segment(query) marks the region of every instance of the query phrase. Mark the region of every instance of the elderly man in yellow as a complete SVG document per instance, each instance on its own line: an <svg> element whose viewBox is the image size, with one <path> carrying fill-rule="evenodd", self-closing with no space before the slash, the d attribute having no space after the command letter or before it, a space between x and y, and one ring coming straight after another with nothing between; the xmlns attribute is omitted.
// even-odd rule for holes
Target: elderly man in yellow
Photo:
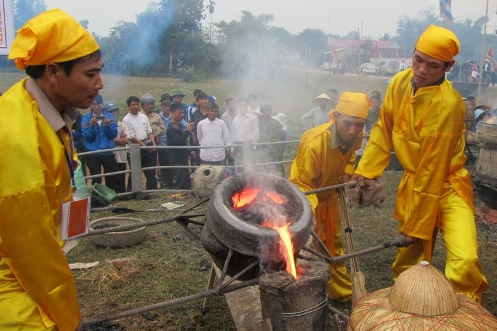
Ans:
<svg viewBox="0 0 497 331"><path fill-rule="evenodd" d="M54 9L43 13L31 19L18 32L9 54L9 59L14 59L17 68L26 71L28 77L11 87L0 99L0 139L2 143L0 156L0 330L47 330L70 331L81 328L80 321L81 317L74 278L61 248L60 231L62 205L71 201L73 189L71 179L77 159L73 147L70 128L77 112L74 107L87 108L103 86L100 71L103 65L98 45L92 36L74 19L60 10Z"/></svg>
<svg viewBox="0 0 497 331"><path fill-rule="evenodd" d="M473 213L473 193L471 180L468 172L463 166L466 160L464 153L465 107L462 98L445 76L454 63L453 57L458 54L460 46L458 39L452 32L444 28L432 25L419 38L412 58L412 67L401 72L392 79L385 97L378 121L372 130L368 144L352 180L359 180L362 186L365 178L379 177L388 163L392 146L405 171L399 186L394 216L399 222L399 232L404 233L410 246L398 249L392 268L395 280L400 273L423 260L431 261L434 241L440 229L447 252L445 274L457 290L480 303L488 284L482 272L477 253L477 237Z"/></svg>
<svg viewBox="0 0 497 331"><path fill-rule="evenodd" d="M362 134L370 105L370 101L366 94L345 92L340 95L337 106L332 113L332 120L307 131L301 137L296 157L292 165L289 180L295 184L303 191L308 191L314 189L346 182L353 173L356 159L355 151L361 147ZM343 255L344 251L340 231L340 222L338 200L338 195L334 190L308 195L314 216L317 234L333 256ZM331 277L328 288L330 298L341 301L349 301L352 295L351 280L344 263L330 264Z"/></svg>

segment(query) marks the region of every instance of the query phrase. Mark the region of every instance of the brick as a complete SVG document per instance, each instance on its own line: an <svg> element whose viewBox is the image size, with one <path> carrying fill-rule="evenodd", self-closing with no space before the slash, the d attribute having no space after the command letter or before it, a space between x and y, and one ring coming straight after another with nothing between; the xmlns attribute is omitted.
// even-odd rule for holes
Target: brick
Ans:
<svg viewBox="0 0 497 331"><path fill-rule="evenodd" d="M488 213L490 209L487 205L486 207L486 204L482 202L479 208L480 212L484 213Z"/></svg>
<svg viewBox="0 0 497 331"><path fill-rule="evenodd" d="M497 224L497 216L491 216L488 214L486 214L485 217L485 222L490 226Z"/></svg>
<svg viewBox="0 0 497 331"><path fill-rule="evenodd" d="M497 210L493 209L488 209L490 210L486 213L490 215L491 216L495 216L493 217L497 216Z"/></svg>

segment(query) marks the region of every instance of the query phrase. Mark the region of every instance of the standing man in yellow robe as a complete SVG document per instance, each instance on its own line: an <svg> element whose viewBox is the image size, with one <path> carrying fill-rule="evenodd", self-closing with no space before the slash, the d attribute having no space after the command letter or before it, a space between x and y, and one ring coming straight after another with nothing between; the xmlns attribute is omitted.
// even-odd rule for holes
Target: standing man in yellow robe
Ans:
<svg viewBox="0 0 497 331"><path fill-rule="evenodd" d="M465 107L462 98L445 76L454 63L453 57L458 54L460 46L458 39L452 32L444 28L432 25L419 38L412 58L412 67L401 72L392 79L387 91L378 121L372 130L370 138L356 172L352 179L364 184L364 178L374 178L381 176L389 161L392 146L405 172L399 185L394 216L399 222L399 232L405 234L411 246L398 249L392 268L395 281L400 273L423 260L431 261L434 241L439 229L442 235L447 252L445 274L455 287L456 291L464 294L480 303L488 284L482 272L477 253L478 248L476 230L473 213L473 191L469 172L463 167L466 160L464 153Z"/></svg>
<svg viewBox="0 0 497 331"><path fill-rule="evenodd" d="M356 157L355 151L361 147L362 139L362 134L370 105L370 101L366 94L345 92L341 95L330 122L322 124L305 132L301 137L296 157L292 164L289 180L295 184L303 191L307 191L337 184L348 181L349 176L353 175ZM340 222L338 196L335 191L327 191L308 195L315 221L315 231L330 253L334 256L339 256L344 254L340 230ZM331 278L328 284L328 289L330 298L341 301L349 301L352 295L351 279L343 262L330 265Z"/></svg>
<svg viewBox="0 0 497 331"><path fill-rule="evenodd" d="M61 248L60 231L63 204L72 200L73 192L72 179L77 159L71 137L71 126L76 114L75 107L84 109L89 107L93 99L103 87L100 72L103 65L98 45L92 35L70 16L57 8L45 12L31 19L18 32L9 54L9 59L13 59L18 69L24 70L29 77L12 86L0 99L0 140L2 144L0 151L0 330L47 330L70 331L81 328L80 324L81 316L74 278Z"/></svg>

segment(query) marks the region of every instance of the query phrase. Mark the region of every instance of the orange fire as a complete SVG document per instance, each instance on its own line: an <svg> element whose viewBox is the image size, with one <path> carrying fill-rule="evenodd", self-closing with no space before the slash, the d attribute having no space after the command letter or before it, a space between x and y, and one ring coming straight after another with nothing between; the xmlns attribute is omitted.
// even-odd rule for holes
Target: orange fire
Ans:
<svg viewBox="0 0 497 331"><path fill-rule="evenodd" d="M286 264L286 271L291 274L295 278L297 278L297 274L295 260L293 254L293 244L291 240L290 232L288 228L290 224L288 224L281 226L277 226L272 224L268 222L262 223L262 226L275 229L278 233L285 247L286 253L285 252L284 257Z"/></svg>
<svg viewBox="0 0 497 331"><path fill-rule="evenodd" d="M277 193L275 192L266 192L266 196L274 202L274 203L282 205L284 202L283 198Z"/></svg>
<svg viewBox="0 0 497 331"><path fill-rule="evenodd" d="M496 119L495 117L492 117L485 122L487 124L494 124L494 123Z"/></svg>
<svg viewBox="0 0 497 331"><path fill-rule="evenodd" d="M245 189L239 192L234 193L232 197L233 204L233 208L236 209L242 208L247 205L249 204L256 198L260 191L260 188L245 188Z"/></svg>
<svg viewBox="0 0 497 331"><path fill-rule="evenodd" d="M277 192L273 191L267 191L265 190L261 192L261 188L245 188L238 192L235 192L232 196L233 208L235 211L251 204L266 203L280 205L277 207L284 205L285 201L284 197ZM291 235L289 229L290 222L286 222L284 226L279 226L280 222L263 221L262 226L271 228L277 231L285 248L283 255L286 265L286 271L297 278L297 273L295 261L293 254L293 244L291 240Z"/></svg>

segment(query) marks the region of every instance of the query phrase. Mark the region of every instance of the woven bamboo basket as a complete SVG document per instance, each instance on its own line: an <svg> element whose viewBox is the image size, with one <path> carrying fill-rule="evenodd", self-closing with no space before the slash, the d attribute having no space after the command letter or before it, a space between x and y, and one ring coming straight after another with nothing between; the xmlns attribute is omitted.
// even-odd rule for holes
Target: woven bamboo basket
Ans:
<svg viewBox="0 0 497 331"><path fill-rule="evenodd" d="M146 234L146 228L143 227L138 228L126 231L110 232L98 235L90 236L91 240L96 244L101 246L114 248L118 248L136 245L144 241ZM89 226L91 231L120 226L142 223L143 221L139 219L120 217L107 217L92 221Z"/></svg>
<svg viewBox="0 0 497 331"><path fill-rule="evenodd" d="M429 263L423 261L421 264L412 267L401 274L394 286L374 292L360 299L354 305L347 330L475 330L497 330L497 318L481 306L464 295L456 293L452 285L444 275Z"/></svg>

